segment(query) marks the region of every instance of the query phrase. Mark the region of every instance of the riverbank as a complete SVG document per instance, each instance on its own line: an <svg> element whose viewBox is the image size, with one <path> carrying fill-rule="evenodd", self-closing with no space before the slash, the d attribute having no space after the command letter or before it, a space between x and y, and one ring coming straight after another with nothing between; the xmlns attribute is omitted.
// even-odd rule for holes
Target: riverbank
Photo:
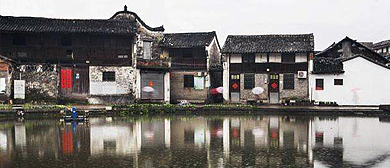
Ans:
<svg viewBox="0 0 390 168"><path fill-rule="evenodd" d="M377 116L381 116L390 114L388 111L383 111L377 106L293 106L271 105L246 105L236 104L194 105L186 105L182 106L169 104L131 104L129 105L69 105L65 106L61 105L38 105L20 106L24 111L26 116L31 115L60 116L65 112L70 110L73 106L80 112L88 112L90 116L109 115L119 115L123 116L142 115L179 115L183 114L202 115L229 115L252 114L281 114L286 115L290 114L295 115L359 115L369 116L373 115ZM0 116L15 116L17 109L9 108L7 109L0 109Z"/></svg>

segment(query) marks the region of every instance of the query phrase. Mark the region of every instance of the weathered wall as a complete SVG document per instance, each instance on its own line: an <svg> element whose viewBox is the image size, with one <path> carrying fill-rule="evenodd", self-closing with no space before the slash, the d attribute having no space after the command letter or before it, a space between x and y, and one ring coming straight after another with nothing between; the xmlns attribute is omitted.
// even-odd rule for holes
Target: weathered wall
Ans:
<svg viewBox="0 0 390 168"><path fill-rule="evenodd" d="M268 84L265 83L265 80L269 81L268 80L268 74L255 74L255 87L261 87L265 90L264 91L261 95L260 93L260 97L256 97L252 92L252 89L244 89L244 74L240 74L240 97L241 101L254 100L259 99L263 100L267 100L268 98Z"/></svg>
<svg viewBox="0 0 390 168"><path fill-rule="evenodd" d="M209 67L216 66L220 66L221 64L221 58L219 49L217 45L216 39L214 38L210 46L206 48L208 52L209 60Z"/></svg>
<svg viewBox="0 0 390 168"><path fill-rule="evenodd" d="M110 66L90 66L89 68L90 86L90 95L109 95L128 94L132 94L133 90L132 90L134 82L134 71L133 67L127 66L122 67ZM108 71L114 71L115 73L115 81L103 81L103 72L107 72Z"/></svg>
<svg viewBox="0 0 390 168"><path fill-rule="evenodd" d="M25 80L26 84L26 100L41 101L43 100L33 100L36 98L57 98L59 95L59 81L60 83L59 75L58 66L54 64L42 64L40 65L24 65L18 66L13 74L13 79L17 80L20 79Z"/></svg>
<svg viewBox="0 0 390 168"><path fill-rule="evenodd" d="M307 99L308 97L308 79L298 79L296 72L294 75L294 89L283 89L283 83L284 77L283 79L283 74L279 74L280 84L280 97L281 101L283 99Z"/></svg>
<svg viewBox="0 0 390 168"><path fill-rule="evenodd" d="M193 88L184 88L184 75L192 75L197 76L199 71L174 71L172 72L171 73L171 79L170 77L171 87L170 94L171 100L175 100L202 101L206 101L207 99L208 91L208 87L207 89L206 84L204 86L206 87L202 90L196 90ZM206 83L206 76L205 78L205 83Z"/></svg>

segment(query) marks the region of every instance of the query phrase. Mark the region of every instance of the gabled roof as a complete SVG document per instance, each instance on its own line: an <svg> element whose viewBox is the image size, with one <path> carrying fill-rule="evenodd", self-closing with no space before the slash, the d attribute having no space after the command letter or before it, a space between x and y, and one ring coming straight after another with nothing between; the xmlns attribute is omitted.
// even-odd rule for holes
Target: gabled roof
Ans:
<svg viewBox="0 0 390 168"><path fill-rule="evenodd" d="M135 13L127 10L127 6L125 4L124 9L124 11L120 11L115 13L110 19L111 20L128 20L126 21L132 20L136 20L143 26L147 29L151 31L163 31L165 30L163 26L155 27L151 27L149 26Z"/></svg>
<svg viewBox="0 0 390 168"><path fill-rule="evenodd" d="M314 51L314 34L291 34L281 35L229 35L227 38L222 50L223 53L253 53L274 52L305 52Z"/></svg>
<svg viewBox="0 0 390 168"><path fill-rule="evenodd" d="M384 40L386 41L377 42L379 43L374 43L374 47L372 48L377 49L384 47L390 46L390 40Z"/></svg>
<svg viewBox="0 0 390 168"><path fill-rule="evenodd" d="M89 20L75 19L55 19L51 18L31 17L20 17L4 16L0 16L0 32L23 33L80 33L103 34L107 34L128 35L132 34L136 32L136 27L135 22L131 21L119 20L113 20L93 19Z"/></svg>
<svg viewBox="0 0 390 168"><path fill-rule="evenodd" d="M334 43L324 50L316 54L313 61L313 73L318 74L341 73L343 73L343 62L357 57L359 56L364 58L381 66L386 67L385 63L389 63L389 60L362 44L348 37L347 37L337 43ZM351 56L344 56L340 49L342 49L342 43L346 41L351 42L351 47L355 47L351 49Z"/></svg>
<svg viewBox="0 0 390 168"><path fill-rule="evenodd" d="M218 47L219 47L219 43L215 31L211 31L213 32L203 32L183 33L168 33L164 34L164 38L163 38L161 46L163 47L170 48L185 48L202 47L209 46L214 38L216 38Z"/></svg>
<svg viewBox="0 0 390 168"><path fill-rule="evenodd" d="M362 52L367 53L365 54L360 54L368 56L368 53L372 58L370 59L376 60L382 63L387 63L390 61L384 57L366 46L352 39L347 36L348 37L346 37L337 43L334 43L327 48L321 52L318 53L314 56L319 57L331 57L335 58L344 57L340 52L335 53L335 52L332 53L331 51L335 51L336 49L341 48L343 42L347 41L351 42L351 46L355 46ZM354 53L354 55L358 54L360 53Z"/></svg>

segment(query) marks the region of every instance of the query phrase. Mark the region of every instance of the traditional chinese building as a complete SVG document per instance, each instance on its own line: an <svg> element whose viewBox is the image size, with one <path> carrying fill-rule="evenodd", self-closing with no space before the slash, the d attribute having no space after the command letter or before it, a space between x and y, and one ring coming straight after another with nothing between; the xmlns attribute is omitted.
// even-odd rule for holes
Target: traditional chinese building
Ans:
<svg viewBox="0 0 390 168"><path fill-rule="evenodd" d="M87 99L91 103L100 103L105 101L116 102L123 102L130 101L136 98L142 98L138 85L142 83L148 83L147 78L142 78L143 69L141 65L136 63L138 59L152 60L160 55L159 50L155 47L162 35L163 27L150 27L135 13L128 11L126 5L124 10L118 12L109 19L62 19L31 17L0 16L0 54L15 61L16 67L13 78L26 81L26 98L42 95L49 99L63 97L70 98ZM159 97L162 101L164 98Z"/></svg>
<svg viewBox="0 0 390 168"><path fill-rule="evenodd" d="M308 69L308 63L309 57L314 53L314 38L313 34L300 34L296 35L229 35L227 38L222 50L223 56L225 60L223 69L224 69L223 77L224 99L230 102L245 102L259 99L274 104L279 103L283 100L292 99L307 99L309 94L307 73ZM252 93L252 89L256 87L264 88L264 92L258 96Z"/></svg>
<svg viewBox="0 0 390 168"><path fill-rule="evenodd" d="M388 104L390 101L388 94L390 91L390 67L386 65L390 62L386 58L362 44L348 37L347 37L339 42L333 44L320 53L317 53L311 63L312 64L310 72L310 98L316 101L331 102L335 102L341 105L371 105Z"/></svg>
<svg viewBox="0 0 390 168"><path fill-rule="evenodd" d="M172 101L175 102L182 100L186 100L192 102L198 102L202 103L207 101L209 97L209 88L216 88L222 86L222 74L220 50L220 46L217 37L216 32L212 32L186 33L176 33L164 34L164 37L162 41L161 47L163 51L163 57L171 59L170 92Z"/></svg>

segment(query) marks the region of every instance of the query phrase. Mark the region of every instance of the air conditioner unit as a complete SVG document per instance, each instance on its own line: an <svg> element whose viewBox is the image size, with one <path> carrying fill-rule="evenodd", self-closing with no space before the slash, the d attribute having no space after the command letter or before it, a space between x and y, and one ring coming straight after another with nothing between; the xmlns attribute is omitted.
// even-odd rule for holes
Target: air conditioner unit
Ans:
<svg viewBox="0 0 390 168"><path fill-rule="evenodd" d="M307 71L298 71L298 75L297 73L299 79L306 79L307 77Z"/></svg>

